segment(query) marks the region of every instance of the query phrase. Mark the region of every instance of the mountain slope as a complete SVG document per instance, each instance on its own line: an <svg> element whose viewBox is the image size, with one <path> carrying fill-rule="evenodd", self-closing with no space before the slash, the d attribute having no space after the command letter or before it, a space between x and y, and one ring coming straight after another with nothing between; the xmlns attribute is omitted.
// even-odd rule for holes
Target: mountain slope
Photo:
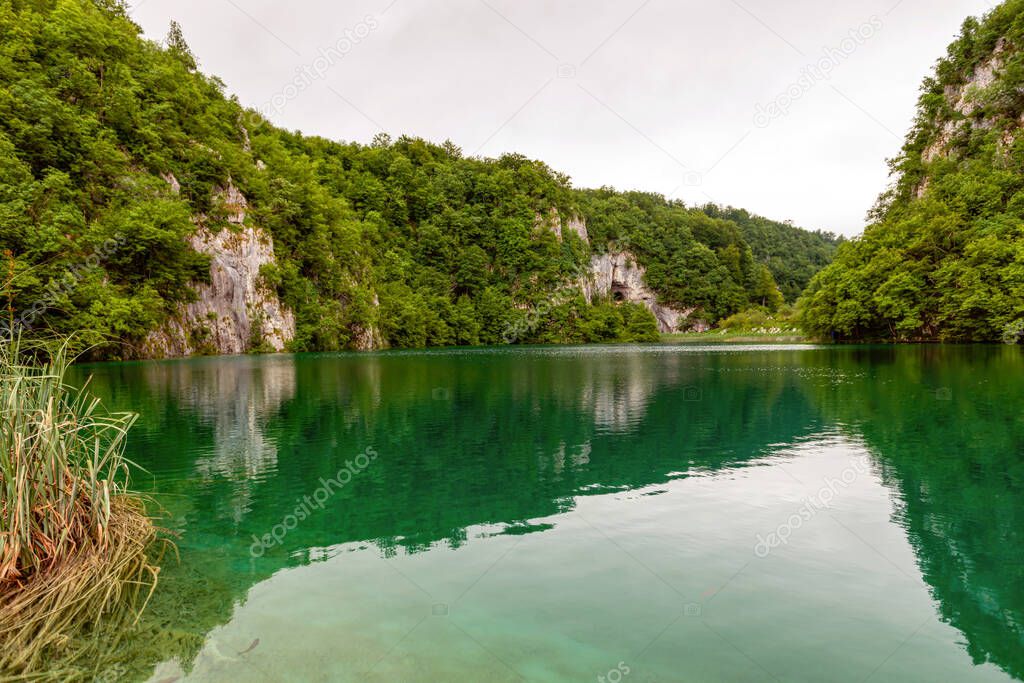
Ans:
<svg viewBox="0 0 1024 683"><path fill-rule="evenodd" d="M862 238L842 245L834 263L815 277L803 301L803 323L809 332L849 339L1018 341L1024 328L1024 139L1024 0L1009 0L980 20L966 20L961 35L923 85L917 119L900 156L891 163L897 182L883 195Z"/></svg>
<svg viewBox="0 0 1024 683"><path fill-rule="evenodd" d="M514 154L495 159L466 158L455 144L380 136L369 145L336 142L278 129L225 94L224 83L200 73L177 25L164 47L145 40L118 0L22 0L0 3L0 238L7 326L31 335L73 332L100 357L165 356L262 350L325 350L530 342L650 341L658 338L659 325L651 311L667 312L660 324L698 325L777 298L775 282L736 226L650 194L580 191L545 164ZM645 289L617 298L615 274L605 288L593 287L595 258L613 248L622 250L623 263L638 261Z"/></svg>
<svg viewBox="0 0 1024 683"><path fill-rule="evenodd" d="M708 204L701 209L711 217L727 220L739 226L743 238L750 246L756 259L767 266L787 301L794 303L807 287L813 277L833 261L838 245L844 240L831 233L820 231L810 231L751 214L745 210Z"/></svg>

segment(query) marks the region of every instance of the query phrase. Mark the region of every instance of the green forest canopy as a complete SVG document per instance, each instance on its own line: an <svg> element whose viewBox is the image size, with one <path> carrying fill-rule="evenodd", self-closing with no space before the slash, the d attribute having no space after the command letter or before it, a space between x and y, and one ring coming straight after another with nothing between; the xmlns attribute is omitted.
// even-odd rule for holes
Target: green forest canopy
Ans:
<svg viewBox="0 0 1024 683"><path fill-rule="evenodd" d="M163 47L145 39L117 0L17 0L0 3L0 245L6 251L4 296L10 315L33 330L74 331L102 357L123 357L194 293L191 284L209 277L208 260L186 245L198 215L209 227L229 226L216 192L233 182L249 200L249 221L271 233L279 262L262 275L297 316L296 351L348 349L365 330L377 329L388 347L410 347L537 342L651 341L659 337L654 318L644 307L600 301L591 305L573 285L588 268L592 253L627 245L648 269L649 284L666 303L699 310L695 316L712 322L755 304L771 308L794 298L829 257L837 240L827 234L806 232L731 209L692 209L654 194L575 190L567 177L540 163L512 153L497 159L469 158L454 144L380 135L371 144L341 143L278 129L225 93L223 82L201 74L177 24ZM590 228L590 244L568 233L563 240L537 223L554 209L563 217L584 216ZM180 193L171 190L171 175L180 183Z"/></svg>
<svg viewBox="0 0 1024 683"><path fill-rule="evenodd" d="M842 245L834 263L815 277L802 303L804 329L814 334L852 340L900 340L1011 341L1024 339L1024 137L1021 133L1024 90L1024 0L1008 0L981 20L967 19L959 37L923 84L916 121L901 154L890 163L897 180L891 190L882 196L863 237ZM1000 64L992 84L983 88L972 83L975 72L997 53ZM969 107L959 103L961 93Z"/></svg>

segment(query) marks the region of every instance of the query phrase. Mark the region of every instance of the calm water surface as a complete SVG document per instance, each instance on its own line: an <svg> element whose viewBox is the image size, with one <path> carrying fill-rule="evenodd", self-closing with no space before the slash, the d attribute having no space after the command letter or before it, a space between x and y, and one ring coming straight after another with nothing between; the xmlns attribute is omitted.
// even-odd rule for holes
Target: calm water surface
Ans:
<svg viewBox="0 0 1024 683"><path fill-rule="evenodd" d="M220 359L89 367L95 390L112 406L142 412L129 451L142 469L135 480L167 510L166 526L179 533L180 564L169 563L148 617L151 634L138 642L153 681L612 681L1024 681L1024 352L1017 348L605 347Z"/></svg>

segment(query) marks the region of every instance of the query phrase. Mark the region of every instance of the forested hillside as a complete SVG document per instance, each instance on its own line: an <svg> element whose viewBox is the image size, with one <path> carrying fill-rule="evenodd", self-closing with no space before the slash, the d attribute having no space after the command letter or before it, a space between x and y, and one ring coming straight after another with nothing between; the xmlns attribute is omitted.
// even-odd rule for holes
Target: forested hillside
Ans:
<svg viewBox="0 0 1024 683"><path fill-rule="evenodd" d="M1024 0L1008 0L981 20L969 19L932 76L924 81L916 122L899 157L892 162L895 186L881 198L863 237L840 247L835 263L815 277L804 300L803 326L812 333L847 339L1006 341L1024 340L1024 134Z"/></svg>
<svg viewBox="0 0 1024 683"><path fill-rule="evenodd" d="M467 158L455 144L381 135L370 144L341 143L277 129L232 98L218 78L202 75L177 25L163 46L144 40L118 0L10 0L0 4L0 238L7 325L31 334L73 332L100 357L136 356L145 339L196 297L196 287L210 278L210 260L186 241L200 229L208 235L253 225L255 240L272 239L274 260L260 268L261 282L295 317L287 348L295 351L536 342L649 341L659 338L654 318L644 306L605 300L587 301L578 285L588 274L592 255L623 246L646 266L648 284L665 303L691 310L694 320L713 322L752 305L777 306L784 295L792 297L813 269L827 261L831 238L786 232L756 232L761 220L731 211L715 217L654 195L575 190L567 177L517 154L494 159ZM576 216L585 217L589 234L559 227ZM249 349L260 350L265 343L256 324ZM780 250L769 244L781 235L788 241Z"/></svg>
<svg viewBox="0 0 1024 683"><path fill-rule="evenodd" d="M737 225L744 240L749 244L756 259L768 267L786 300L793 303L803 293L813 277L833 261L838 245L844 240L834 234L821 231L810 231L751 214L745 210L708 204L701 208L708 216L733 222Z"/></svg>

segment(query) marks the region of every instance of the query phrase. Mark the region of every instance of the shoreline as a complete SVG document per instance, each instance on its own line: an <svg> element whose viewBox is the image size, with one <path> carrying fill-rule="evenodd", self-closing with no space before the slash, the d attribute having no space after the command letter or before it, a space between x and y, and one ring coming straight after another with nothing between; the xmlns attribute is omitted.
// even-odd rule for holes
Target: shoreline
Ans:
<svg viewBox="0 0 1024 683"><path fill-rule="evenodd" d="M931 346L982 347L1015 346L997 342L963 342L931 340L897 341L874 340L833 342L799 335L773 335L698 333L662 334L660 341L654 342L630 344L613 343L599 344L557 344L474 346L457 346L363 350L322 351L200 355L124 360L94 360L73 363L73 368L85 368L116 364L127 365L225 359L259 359L333 355L374 356L384 354L419 353L442 353L456 351L555 349L567 349L587 347L604 347L631 346L646 347L664 345L668 346L705 345L805 345L847 347L883 346L888 347Z"/></svg>
<svg viewBox="0 0 1024 683"><path fill-rule="evenodd" d="M666 344L797 344L805 343L810 344L821 343L801 335L765 335L743 334L699 333L663 334L661 343Z"/></svg>

